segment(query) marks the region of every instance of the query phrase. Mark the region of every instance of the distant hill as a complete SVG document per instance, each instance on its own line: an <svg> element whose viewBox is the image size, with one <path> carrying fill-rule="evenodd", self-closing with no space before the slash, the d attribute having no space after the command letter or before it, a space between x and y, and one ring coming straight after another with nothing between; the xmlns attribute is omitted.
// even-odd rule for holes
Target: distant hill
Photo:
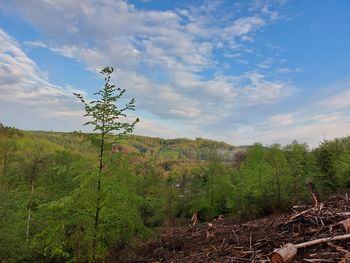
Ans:
<svg viewBox="0 0 350 263"><path fill-rule="evenodd" d="M134 150L139 153L143 153L157 157L161 157L177 159L184 159L207 160L214 154L215 154L225 160L232 160L236 152L245 148L235 146L222 142L201 138L197 138L193 140L187 138L165 139L133 135L129 135L121 144Z"/></svg>
<svg viewBox="0 0 350 263"><path fill-rule="evenodd" d="M222 161L232 161L236 153L246 149L250 146L234 146L227 143L203 138L190 139L186 138L168 139L136 135L126 135L117 145L116 150L128 153L134 153L143 154L149 157L165 159L203 161L210 159L213 154L217 155ZM64 145L77 143L87 137L96 137L96 135L92 134L77 132L65 133L67 132L37 131L21 131L25 134L30 134L33 136L41 137L53 142Z"/></svg>

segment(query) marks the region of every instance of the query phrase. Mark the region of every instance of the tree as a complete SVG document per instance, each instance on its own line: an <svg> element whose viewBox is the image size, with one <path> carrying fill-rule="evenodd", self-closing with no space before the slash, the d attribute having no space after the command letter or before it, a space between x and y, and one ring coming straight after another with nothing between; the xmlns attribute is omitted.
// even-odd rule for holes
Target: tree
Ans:
<svg viewBox="0 0 350 263"><path fill-rule="evenodd" d="M227 170L228 171L220 161L217 155L212 156L209 164L206 170L206 174L208 179L208 189L209 199L208 197L210 211L208 211L211 219L212 218L220 214L224 214L228 213L228 208L227 203L228 199L232 194L232 188L230 178L227 174Z"/></svg>
<svg viewBox="0 0 350 263"><path fill-rule="evenodd" d="M45 161L49 155L54 149L50 142L43 140L37 140L25 138L19 141L19 148L22 154L23 161L25 173L30 194L27 209L26 237L26 244L28 245L29 240L33 209L35 208L35 200L34 202L36 184L39 176L39 171L41 167L45 164Z"/></svg>
<svg viewBox="0 0 350 263"><path fill-rule="evenodd" d="M271 185L273 184L272 169L271 165L267 162L267 155L268 151L266 147L258 143L257 143L247 149L245 161L243 161L238 170L235 171L233 179L233 183L235 186L234 197L230 203L235 214L239 217L247 219L252 219L259 215L269 213L274 202L272 197L273 193Z"/></svg>
<svg viewBox="0 0 350 263"><path fill-rule="evenodd" d="M22 136L21 132L14 128L5 127L0 122L0 165L1 169L0 176L0 187L3 188L5 183L8 179L7 176L9 172L10 164L15 160L14 156L16 151L17 145L17 139L21 137Z"/></svg>
<svg viewBox="0 0 350 263"><path fill-rule="evenodd" d="M350 169L349 164L350 154L350 137L345 137L343 138L337 138L333 140L328 141L328 140L323 141L318 148L314 150L314 152L316 159L317 165L321 173L317 176L317 180L321 185L320 189L322 193L327 195L335 192L341 190L342 187L348 186L349 180Z"/></svg>
<svg viewBox="0 0 350 263"><path fill-rule="evenodd" d="M301 194L305 188L305 184L304 186L306 172L307 160L306 158L308 149L306 144L300 144L296 141L291 142L293 143L284 147L285 154L290 167L291 175L290 182L291 186L287 190L289 193L290 200L294 203L301 197Z"/></svg>
<svg viewBox="0 0 350 263"><path fill-rule="evenodd" d="M271 165L273 178L273 182L272 186L274 199L274 207L278 209L284 208L284 191L288 185L286 181L290 172L288 168L288 163L283 151L283 150L279 144L274 144L268 149L267 156L267 162Z"/></svg>
<svg viewBox="0 0 350 263"><path fill-rule="evenodd" d="M0 137L0 153L1 161L0 165L2 166L2 175L4 179L6 179L8 172L9 162L15 149L16 146L15 142L16 143L15 139L14 139L10 137Z"/></svg>
<svg viewBox="0 0 350 263"><path fill-rule="evenodd" d="M337 188L337 173L338 167L337 163L342 155L342 148L341 143L339 139L334 139L336 140L330 141L326 140L322 142L318 148L314 151L316 156L317 164L321 172L322 173L318 176L318 180L321 185L321 192L326 195L334 192Z"/></svg>
<svg viewBox="0 0 350 263"><path fill-rule="evenodd" d="M103 88L93 95L100 95L99 99L87 103L81 94L73 93L84 105L86 114L83 116L91 119L83 125L90 125L94 126L94 131L98 132L100 136L99 143L99 171L97 175L96 198L96 205L94 221L94 229L92 251L92 262L96 262L96 252L98 236L99 221L100 213L102 208L101 203L101 194L102 190L101 181L101 177L103 172L104 164L105 145L107 136L117 132L117 140L123 135L132 132L135 125L139 120L138 118L131 123L120 121L120 118L126 117L126 111L135 109L135 101L133 97L123 108L119 108L117 105L118 100L121 99L126 91L125 89L117 88L110 81L111 75L113 72L113 67L105 67L101 72L105 77L104 79L105 83Z"/></svg>

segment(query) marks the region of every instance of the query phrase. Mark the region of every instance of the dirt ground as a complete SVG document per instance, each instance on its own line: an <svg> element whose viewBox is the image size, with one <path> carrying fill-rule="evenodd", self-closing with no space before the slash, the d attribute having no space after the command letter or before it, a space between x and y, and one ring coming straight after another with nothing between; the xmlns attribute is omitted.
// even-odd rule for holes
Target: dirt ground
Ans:
<svg viewBox="0 0 350 263"><path fill-rule="evenodd" d="M213 226L209 226L208 222L198 224L193 227L186 226L160 229L158 239L147 243L138 250L128 262L256 262L270 262L268 257L274 249L282 247L287 243L296 244L321 238L327 238L347 234L344 225L340 222L350 217L350 202L347 198L338 196L330 199L318 208L310 206L301 206L295 207L288 213L268 217L240 224L235 224L228 219L218 220L210 222ZM335 262L350 263L350 239L340 241L331 241L298 250L297 257L291 262Z"/></svg>

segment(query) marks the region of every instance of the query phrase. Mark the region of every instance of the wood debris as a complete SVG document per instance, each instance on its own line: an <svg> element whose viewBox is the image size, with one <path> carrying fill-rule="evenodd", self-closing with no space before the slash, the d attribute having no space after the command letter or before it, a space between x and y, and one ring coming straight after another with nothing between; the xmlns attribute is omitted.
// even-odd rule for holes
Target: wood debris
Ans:
<svg viewBox="0 0 350 263"><path fill-rule="evenodd" d="M281 248L288 244L294 244L297 248L297 253L291 262L350 262L350 239L342 240L337 236L350 236L347 232L350 212L350 204L347 197L334 197L323 203L322 210L313 206L304 206L294 207L291 212L280 215L275 215L240 224L229 218L203 223L197 223L196 227L180 226L172 228L159 228L159 239L146 243L128 262L246 262L257 263L270 262L269 256L277 248ZM310 240L313 245L309 248Z"/></svg>
<svg viewBox="0 0 350 263"><path fill-rule="evenodd" d="M195 226L197 223L198 217L196 212L194 213L193 214L191 220L191 226Z"/></svg>

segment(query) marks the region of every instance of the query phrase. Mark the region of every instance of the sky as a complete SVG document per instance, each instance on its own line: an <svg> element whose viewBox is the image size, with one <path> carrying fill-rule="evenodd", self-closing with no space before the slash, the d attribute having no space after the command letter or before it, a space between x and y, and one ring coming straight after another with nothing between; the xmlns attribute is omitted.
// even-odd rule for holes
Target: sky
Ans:
<svg viewBox="0 0 350 263"><path fill-rule="evenodd" d="M322 140L349 135L350 126L350 0L322 0L318 1L274 0L210 1L132 0L128 1L108 0L0 0L0 122L5 125L30 130L72 131L77 130L90 131L84 124L82 104L74 97L73 92L80 92L89 99L94 99L93 93L103 86L103 80L99 72L105 66L115 67L112 80L117 86L126 89L125 101L133 97L136 101L136 111L130 113L130 118L137 117L141 119L135 130L135 134L166 138L188 137L193 138L200 137L223 141L235 145L248 145L257 142L267 145L278 143L285 145L295 140L308 143L312 147L316 147Z"/></svg>

